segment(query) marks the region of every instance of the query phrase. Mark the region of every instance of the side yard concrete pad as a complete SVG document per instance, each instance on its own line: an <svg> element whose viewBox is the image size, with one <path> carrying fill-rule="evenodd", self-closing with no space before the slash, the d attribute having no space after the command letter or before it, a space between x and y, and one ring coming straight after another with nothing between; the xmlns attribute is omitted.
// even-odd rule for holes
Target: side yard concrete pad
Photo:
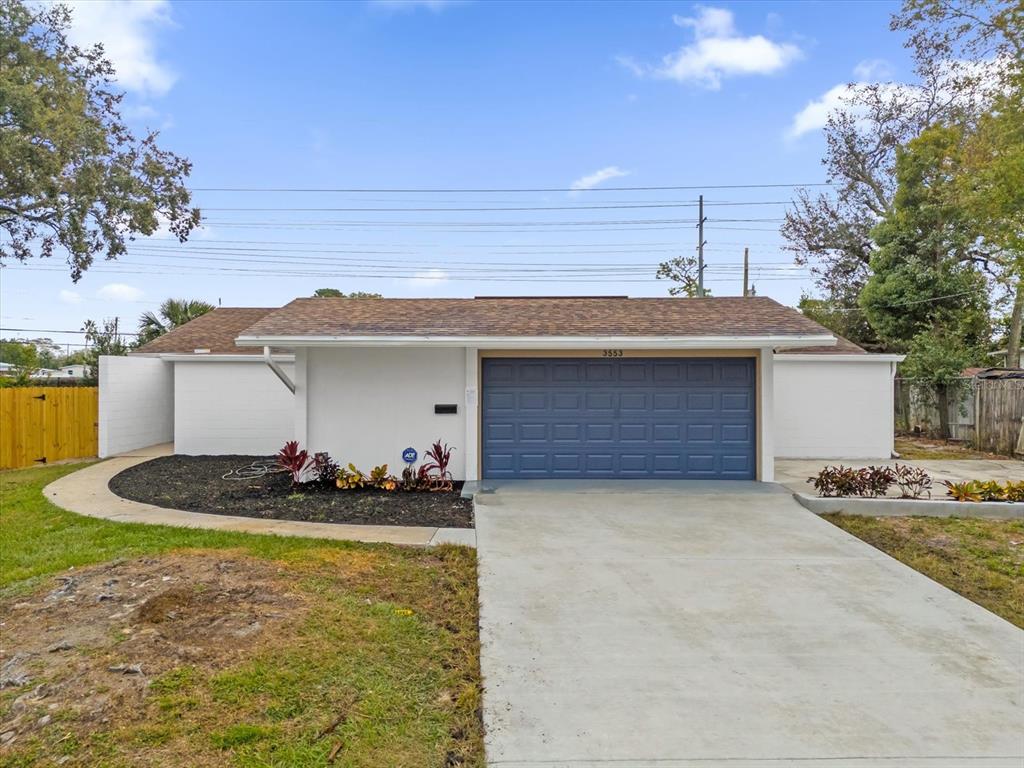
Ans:
<svg viewBox="0 0 1024 768"><path fill-rule="evenodd" d="M1020 768L1024 756L1024 632L804 510L779 486L728 483L667 487L606 484L580 488L524 483L477 496L484 710L489 764L506 768L608 766L631 768L677 766L1001 766Z"/></svg>

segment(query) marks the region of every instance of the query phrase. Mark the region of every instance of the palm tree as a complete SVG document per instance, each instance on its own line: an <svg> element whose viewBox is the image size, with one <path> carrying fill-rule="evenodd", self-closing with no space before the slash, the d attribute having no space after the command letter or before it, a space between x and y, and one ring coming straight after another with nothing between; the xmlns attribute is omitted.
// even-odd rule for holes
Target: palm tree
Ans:
<svg viewBox="0 0 1024 768"><path fill-rule="evenodd" d="M140 315L139 326L138 343L141 345L214 309L214 305L201 300L190 300L168 299L161 304L158 314L148 311Z"/></svg>

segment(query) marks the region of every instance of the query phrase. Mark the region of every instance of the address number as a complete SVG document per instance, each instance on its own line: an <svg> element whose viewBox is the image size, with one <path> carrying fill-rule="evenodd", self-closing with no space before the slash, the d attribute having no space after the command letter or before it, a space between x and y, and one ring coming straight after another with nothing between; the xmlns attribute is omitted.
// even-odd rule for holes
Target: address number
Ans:
<svg viewBox="0 0 1024 768"><path fill-rule="evenodd" d="M603 357L615 357L613 358L623 357L623 350L619 349L604 349L603 352Z"/></svg>

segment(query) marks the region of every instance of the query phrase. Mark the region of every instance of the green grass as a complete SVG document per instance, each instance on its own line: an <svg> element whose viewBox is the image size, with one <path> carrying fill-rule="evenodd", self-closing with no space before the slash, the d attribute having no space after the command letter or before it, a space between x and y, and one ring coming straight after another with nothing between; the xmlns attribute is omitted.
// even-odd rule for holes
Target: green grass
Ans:
<svg viewBox="0 0 1024 768"><path fill-rule="evenodd" d="M1024 522L1017 520L994 520L971 518L886 517L878 518L837 514L822 515L823 518L1020 627L1024 628Z"/></svg>
<svg viewBox="0 0 1024 768"><path fill-rule="evenodd" d="M222 549L224 557L273 560L289 590L303 596L303 609L226 666L204 671L184 662L152 680L142 707L125 705L103 724L76 720L69 710L57 710L53 725L24 737L0 753L0 766L44 766L68 756L67 766L286 766L325 765L333 751L333 766L482 766L475 552L462 547L440 547L429 550L116 523L73 515L50 504L41 494L43 486L83 465L65 465L0 473L0 605L32 598L50 585L46 578L69 568L178 550L199 553ZM5 690L0 698L0 720L4 720L19 689Z"/></svg>
<svg viewBox="0 0 1024 768"><path fill-rule="evenodd" d="M325 547L325 542L318 540L265 536L148 525L115 523L68 513L52 504L42 495L41 489L53 481L80 468L85 464L68 464L56 466L0 472L0 595L11 589L23 591L32 587L39 579L67 569L122 558L186 548L211 549L239 548L255 556L273 559L294 559L306 552ZM330 545L341 550L359 548L356 544L341 542Z"/></svg>

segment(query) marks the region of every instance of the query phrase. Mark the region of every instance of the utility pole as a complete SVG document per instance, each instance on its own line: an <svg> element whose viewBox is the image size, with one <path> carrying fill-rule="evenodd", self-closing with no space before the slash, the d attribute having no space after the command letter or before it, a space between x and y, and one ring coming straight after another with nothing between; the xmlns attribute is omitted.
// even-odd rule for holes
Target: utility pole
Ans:
<svg viewBox="0 0 1024 768"><path fill-rule="evenodd" d="M706 220L704 213L704 204L703 195L699 195L698 230L698 297L705 297L704 284L704 247L706 243L704 239L704 224Z"/></svg>
<svg viewBox="0 0 1024 768"><path fill-rule="evenodd" d="M745 247L744 252L743 281L743 297L747 297L749 294L748 290L749 282L749 247Z"/></svg>

